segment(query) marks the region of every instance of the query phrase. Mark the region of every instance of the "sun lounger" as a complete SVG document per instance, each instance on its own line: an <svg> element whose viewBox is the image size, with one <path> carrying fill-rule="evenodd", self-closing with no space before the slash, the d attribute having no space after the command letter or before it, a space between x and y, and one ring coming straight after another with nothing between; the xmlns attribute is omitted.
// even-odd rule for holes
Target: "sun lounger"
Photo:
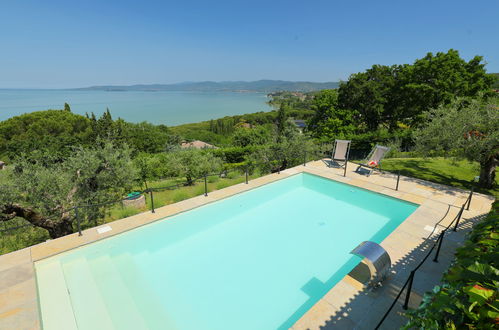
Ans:
<svg viewBox="0 0 499 330"><path fill-rule="evenodd" d="M332 153L331 158L331 165L336 164L340 167L344 167L345 165L348 161L349 154L351 141L349 140L335 140L335 142Z"/></svg>
<svg viewBox="0 0 499 330"><path fill-rule="evenodd" d="M376 145L365 160L357 167L356 172L359 172L361 168L367 168L368 170L368 174L366 175L370 176L375 169L381 169L381 162L390 149L389 147L378 145Z"/></svg>

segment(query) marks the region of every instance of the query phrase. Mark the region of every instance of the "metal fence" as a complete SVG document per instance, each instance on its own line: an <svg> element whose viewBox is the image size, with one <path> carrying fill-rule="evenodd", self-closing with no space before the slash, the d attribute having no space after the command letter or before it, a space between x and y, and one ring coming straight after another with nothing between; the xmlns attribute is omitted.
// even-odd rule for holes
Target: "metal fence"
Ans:
<svg viewBox="0 0 499 330"><path fill-rule="evenodd" d="M442 230L437 239L432 245L425 256L411 271L409 276L400 290L392 303L378 323L374 329L379 329L392 310L395 305L406 288L407 287L406 293L403 305L403 309L407 311L412 289L414 278L418 270L425 262L430 256L435 248L436 246L436 252L432 262L438 262L438 259L441 248L446 233L454 224L453 231L457 231L460 220L465 209L465 206L468 211L470 205L473 194L473 189L472 189L466 200L461 207L459 211L452 221L444 230Z"/></svg>

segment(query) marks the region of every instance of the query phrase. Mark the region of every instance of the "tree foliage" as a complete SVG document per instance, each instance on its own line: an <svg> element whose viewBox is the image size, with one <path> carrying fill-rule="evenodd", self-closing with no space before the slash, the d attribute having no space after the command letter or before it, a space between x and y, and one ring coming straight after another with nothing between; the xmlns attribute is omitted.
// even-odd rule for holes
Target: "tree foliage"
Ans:
<svg viewBox="0 0 499 330"><path fill-rule="evenodd" d="M468 62L461 58L456 50L451 49L446 53L440 51L436 54L428 53L424 58L416 60L412 65L407 64L390 66L376 65L364 72L353 74L347 82L340 84L338 102L340 108L355 110L360 113L362 122L369 131L376 130L381 124L393 130L401 123L413 125L421 123L421 114L425 111L450 102L456 97L474 97L484 92L486 96L491 96L491 89L494 79L486 73L482 57L476 56Z"/></svg>
<svg viewBox="0 0 499 330"><path fill-rule="evenodd" d="M6 221L19 217L24 219L34 225L46 229L52 238L62 236L73 232L72 220L74 215L69 211L75 206L100 203L121 198L132 186L136 179L136 173L130 162L130 149L125 146L115 147L112 143L106 142L92 148L78 148L73 155L62 162L42 152L23 155L17 159L16 163L9 171L0 185L0 221ZM94 219L99 216L103 209L85 208L79 212L82 217Z"/></svg>
<svg viewBox="0 0 499 330"><path fill-rule="evenodd" d="M240 147L245 147L255 145L261 145L265 144L269 142L271 137L271 133L270 130L263 126L259 126L255 127L247 128L249 127L243 127L237 128L234 132L232 136L232 145Z"/></svg>
<svg viewBox="0 0 499 330"><path fill-rule="evenodd" d="M207 174L220 173L223 167L223 162L220 158L216 157L208 151L191 148L186 149L181 149L175 152L169 153L167 156L167 165L171 172L171 176L180 177L185 177L188 183L192 184L194 179L198 179Z"/></svg>
<svg viewBox="0 0 499 330"><path fill-rule="evenodd" d="M276 137L277 142L282 142L282 141L286 136L286 131L289 131L290 125L289 120L288 122L289 116L289 105L286 103L281 103L279 108L277 112L276 119L275 123Z"/></svg>
<svg viewBox="0 0 499 330"><path fill-rule="evenodd" d="M391 67L378 65L374 65L373 67L363 72L352 75L347 82L340 85L338 100L340 108L354 110L360 113L362 121L370 131L375 130L383 123L388 121L389 113L394 111L392 109L393 97L393 89L396 84L394 75L395 67Z"/></svg>
<svg viewBox="0 0 499 330"><path fill-rule="evenodd" d="M327 140L329 141L334 138L343 137L353 133L357 130L358 114L355 110L346 110L338 108L338 94L337 90L324 90L316 94L312 104L312 108L315 112L314 116L308 123L309 130L311 131L313 136L321 140Z"/></svg>
<svg viewBox="0 0 499 330"><path fill-rule="evenodd" d="M11 118L0 123L0 155L5 156L12 159L24 152L30 152L35 150L50 152L57 155L67 155L75 145L79 145L88 144L92 134L92 129L90 125L90 121L83 117L63 110L48 110L46 111L34 112Z"/></svg>
<svg viewBox="0 0 499 330"><path fill-rule="evenodd" d="M315 149L316 145L305 135L300 133L291 121L287 120L283 125L282 131L275 130L270 143L262 146L246 157L246 161L250 164L257 164L258 167L265 172L275 172L302 163L306 152L310 154L315 153Z"/></svg>
<svg viewBox="0 0 499 330"><path fill-rule="evenodd" d="M162 152L180 143L180 137L174 134L164 125L154 125L146 122L134 124L120 119L114 121L108 109L101 117L97 118L94 114L83 116L64 110L48 110L29 113L0 122L0 157L14 160L20 153L28 153L36 150L54 154L62 158L69 156L73 151L74 146L81 146L85 147L94 145L98 139L110 139L116 144L127 144L137 151L152 153Z"/></svg>
<svg viewBox="0 0 499 330"><path fill-rule="evenodd" d="M499 165L499 98L481 99L459 98L446 105L442 105L426 113L427 125L415 132L417 147L424 152L451 152L455 154L480 163L481 168L479 185L485 188L491 188L494 183L496 165Z"/></svg>

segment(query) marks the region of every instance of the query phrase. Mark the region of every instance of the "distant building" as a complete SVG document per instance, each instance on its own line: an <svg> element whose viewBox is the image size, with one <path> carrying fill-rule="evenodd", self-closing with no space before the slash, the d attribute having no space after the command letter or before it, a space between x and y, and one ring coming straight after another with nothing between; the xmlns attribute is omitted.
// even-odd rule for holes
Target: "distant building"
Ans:
<svg viewBox="0 0 499 330"><path fill-rule="evenodd" d="M0 170L6 169L5 168L6 164L4 163L6 162L0 161Z"/></svg>
<svg viewBox="0 0 499 330"><path fill-rule="evenodd" d="M187 148L206 149L216 149L217 147L215 146L202 141L196 140L195 141L187 142L185 141L181 143L181 148L185 149Z"/></svg>
<svg viewBox="0 0 499 330"><path fill-rule="evenodd" d="M240 123L236 124L236 127L248 128L252 128L252 125L249 123L242 122L244 123Z"/></svg>
<svg viewBox="0 0 499 330"><path fill-rule="evenodd" d="M293 121L295 125L300 131L300 132L304 132L303 131L307 126L306 121L304 120L293 120Z"/></svg>

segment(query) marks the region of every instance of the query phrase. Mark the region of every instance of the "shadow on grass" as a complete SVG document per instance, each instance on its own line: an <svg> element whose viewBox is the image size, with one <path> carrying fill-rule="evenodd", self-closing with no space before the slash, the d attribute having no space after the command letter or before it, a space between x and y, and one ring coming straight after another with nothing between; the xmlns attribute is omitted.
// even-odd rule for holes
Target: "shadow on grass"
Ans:
<svg viewBox="0 0 499 330"><path fill-rule="evenodd" d="M473 184L474 176L470 176L468 180L455 177L450 173L447 175L439 172L426 165L433 160L423 160L404 159L397 163L393 162L389 163L390 172L397 173L399 170L401 175L412 178L431 181L435 183L450 186L469 191L473 185L475 191L477 192L489 195L493 195L496 188L497 190L497 185L491 189L487 189L481 188ZM451 159L448 164L452 164ZM458 163L455 167L459 167ZM418 182L419 183L424 185L424 183Z"/></svg>
<svg viewBox="0 0 499 330"><path fill-rule="evenodd" d="M441 184L458 187L468 190L471 189L471 180L465 180L456 178L448 175L444 175L440 173L433 171L427 167L421 165L421 161L410 160L408 161L404 161L403 164L404 168L400 169L401 175L413 177L423 179L427 178ZM422 173L428 174L426 176L420 174Z"/></svg>

